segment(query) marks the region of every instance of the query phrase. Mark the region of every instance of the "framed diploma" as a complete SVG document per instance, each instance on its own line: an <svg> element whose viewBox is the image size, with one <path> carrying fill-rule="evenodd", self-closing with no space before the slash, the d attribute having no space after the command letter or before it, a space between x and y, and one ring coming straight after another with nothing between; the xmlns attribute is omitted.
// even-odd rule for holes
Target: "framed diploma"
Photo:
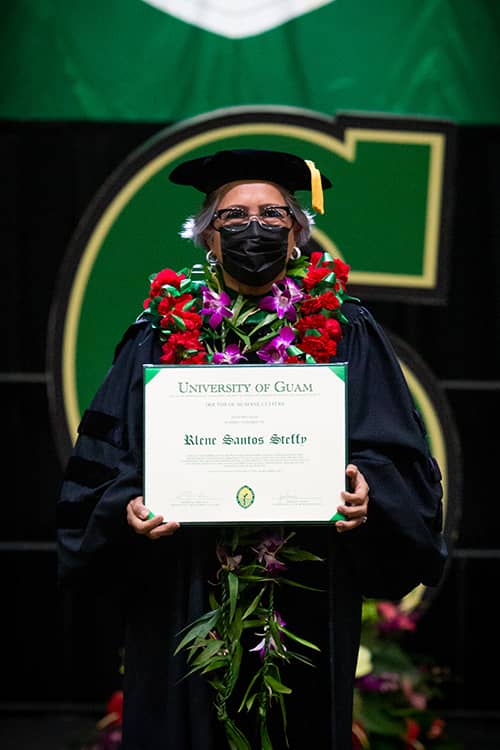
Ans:
<svg viewBox="0 0 500 750"><path fill-rule="evenodd" d="M304 523L327 524L337 520L337 506L342 502L340 493L345 487L345 469L347 457L347 363L332 364L144 366L144 502L153 513L186 524Z"/></svg>

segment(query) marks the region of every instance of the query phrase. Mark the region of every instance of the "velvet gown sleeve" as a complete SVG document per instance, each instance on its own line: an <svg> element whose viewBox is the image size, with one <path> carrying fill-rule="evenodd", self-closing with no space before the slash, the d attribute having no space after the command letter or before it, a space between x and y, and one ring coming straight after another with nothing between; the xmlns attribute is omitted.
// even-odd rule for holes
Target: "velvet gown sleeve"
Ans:
<svg viewBox="0 0 500 750"><path fill-rule="evenodd" d="M126 522L126 506L130 499L142 494L142 447L143 364L158 361L157 341L147 320L130 326L117 348L112 365L88 408L83 415L78 430L78 437L67 465L57 506L58 578L62 585L83 581L109 580L114 571L123 576L123 564L132 545L141 543Z"/></svg>
<svg viewBox="0 0 500 750"><path fill-rule="evenodd" d="M415 406L394 351L384 332L366 309L353 303L346 303L343 309L350 322L339 345L336 360L348 362L349 460L358 466L371 488L367 523L342 536L353 571L365 596L376 598L400 599L420 583L429 586L437 585L443 573L447 552L442 532L442 493L441 474L436 461L430 453L424 424Z"/></svg>

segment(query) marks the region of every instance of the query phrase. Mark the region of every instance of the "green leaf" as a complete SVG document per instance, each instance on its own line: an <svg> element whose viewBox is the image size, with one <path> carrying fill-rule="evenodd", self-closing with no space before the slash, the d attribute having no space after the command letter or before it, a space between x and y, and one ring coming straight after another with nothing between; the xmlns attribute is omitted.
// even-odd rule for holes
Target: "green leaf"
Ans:
<svg viewBox="0 0 500 750"><path fill-rule="evenodd" d="M230 620L234 619L237 603L238 597L239 581L238 576L231 571L229 571L227 575L227 579L229 592L230 608Z"/></svg>
<svg viewBox="0 0 500 750"><path fill-rule="evenodd" d="M271 635L275 643L274 645L275 649L281 657L286 657L286 653L283 645L281 641L280 628L279 630L278 624L274 618L270 620L269 619L268 624Z"/></svg>
<svg viewBox="0 0 500 750"><path fill-rule="evenodd" d="M280 707L282 719L283 729L285 737L286 747L288 748L289 746L287 734L287 720L286 709L284 697L282 694L278 695L278 700Z"/></svg>
<svg viewBox="0 0 500 750"><path fill-rule="evenodd" d="M169 295L175 297L179 297L182 293L175 287L167 284L163 284L161 288L166 291Z"/></svg>
<svg viewBox="0 0 500 750"><path fill-rule="evenodd" d="M267 725L265 721L262 721L260 727L260 742L261 750L274 750L267 730Z"/></svg>
<svg viewBox="0 0 500 750"><path fill-rule="evenodd" d="M319 652L322 650L319 647L312 643L294 634L290 631L284 628L285 627L278 626L280 631L284 634L289 638L297 642L306 647Z"/></svg>
<svg viewBox="0 0 500 750"><path fill-rule="evenodd" d="M263 576L265 575L241 575L238 577L242 580L252 582L264 582L269 583L274 581L270 578L269 575ZM284 579L279 579L282 580Z"/></svg>
<svg viewBox="0 0 500 750"><path fill-rule="evenodd" d="M241 608L237 607L234 618L230 625L228 630L230 639L234 642L240 640L243 629L243 625L241 617Z"/></svg>
<svg viewBox="0 0 500 750"><path fill-rule="evenodd" d="M250 711L256 698L258 694L259 693L253 693L249 698L246 703L246 706L245 706L248 713Z"/></svg>
<svg viewBox="0 0 500 750"><path fill-rule="evenodd" d="M231 750L252 750L251 746L245 736L234 723L230 718L226 718L224 722L224 728L229 745Z"/></svg>
<svg viewBox="0 0 500 750"><path fill-rule="evenodd" d="M359 303L361 302L360 298L351 295L344 292L341 296L342 296L343 303L344 302L354 302Z"/></svg>
<svg viewBox="0 0 500 750"><path fill-rule="evenodd" d="M275 693L282 694L292 694L292 689L288 687L268 674L264 674L264 680L265 684L269 686Z"/></svg>
<svg viewBox="0 0 500 750"><path fill-rule="evenodd" d="M222 657L218 659L215 659L205 667L202 671L203 674L206 674L217 669L226 668L227 666L227 657Z"/></svg>
<svg viewBox="0 0 500 750"><path fill-rule="evenodd" d="M233 691L236 684L239 676L241 663L243 653L242 644L238 642L235 646L233 652L231 662L231 678L229 683L228 694L230 695Z"/></svg>
<svg viewBox="0 0 500 750"><path fill-rule="evenodd" d="M336 280L336 276L334 272L332 272L323 278L321 282L322 286L326 286L329 290L333 285L334 287Z"/></svg>
<svg viewBox="0 0 500 750"><path fill-rule="evenodd" d="M240 315L236 324L240 326L243 325L246 321L247 323L248 319L255 315L257 318L256 313L260 313L259 309L254 306Z"/></svg>
<svg viewBox="0 0 500 750"><path fill-rule="evenodd" d="M177 327L182 331L186 331L186 324L185 324L183 319L180 317L172 313L172 318L176 323Z"/></svg>
<svg viewBox="0 0 500 750"><path fill-rule="evenodd" d="M320 592L324 592L324 589L317 588L296 582L292 580L281 577L278 580L282 583L295 587L312 591Z"/></svg>
<svg viewBox="0 0 500 750"><path fill-rule="evenodd" d="M233 314L233 316L231 320L235 323L237 323L238 317L246 301L245 297L239 294L231 308L230 308Z"/></svg>
<svg viewBox="0 0 500 750"><path fill-rule="evenodd" d="M404 736L405 726L404 720L393 717L387 712L386 701L380 699L377 693L373 695L365 692L363 700L363 725L368 734L372 732L389 737L399 737Z"/></svg>
<svg viewBox="0 0 500 750"><path fill-rule="evenodd" d="M193 297L193 299L189 300L184 304L182 309L185 311L189 311L196 303L196 301Z"/></svg>
<svg viewBox="0 0 500 750"><path fill-rule="evenodd" d="M183 676L183 680L195 673L199 673L204 674L208 673L217 669L225 668L227 665L227 657L225 658L215 659L209 664L203 668L200 666L196 666L192 668Z"/></svg>
<svg viewBox="0 0 500 750"><path fill-rule="evenodd" d="M210 640L208 641L203 641L203 646L201 647L201 651L198 655L192 662L193 665L204 666L215 655L224 647L224 643L219 640Z"/></svg>
<svg viewBox="0 0 500 750"><path fill-rule="evenodd" d="M276 313L270 313L265 316L261 322L259 323L250 331L249 336L253 336L259 329L266 326L271 323L277 319Z"/></svg>
<svg viewBox="0 0 500 750"><path fill-rule="evenodd" d="M220 605L214 593L211 589L208 596L210 606L212 611L218 610L220 607Z"/></svg>
<svg viewBox="0 0 500 750"><path fill-rule="evenodd" d="M287 648L287 656L290 661L296 661L304 664L311 667L315 668L316 664L307 657L297 652L294 652Z"/></svg>
<svg viewBox="0 0 500 750"><path fill-rule="evenodd" d="M306 550L301 549L296 547L288 547L284 546L281 551L281 555L286 558L293 561L315 561L324 562L324 558L322 558Z"/></svg>
<svg viewBox="0 0 500 750"><path fill-rule="evenodd" d="M242 340L247 348L250 347L250 341L249 337L237 328L233 326L230 322L231 321L226 321L226 325Z"/></svg>
<svg viewBox="0 0 500 750"><path fill-rule="evenodd" d="M378 672L406 672L411 673L415 671L415 667L409 655L403 652L399 644L390 641L386 639L381 643L377 643L372 646L372 657L375 667Z"/></svg>
<svg viewBox="0 0 500 750"><path fill-rule="evenodd" d="M244 620L253 613L259 604L263 594L265 590L264 586L255 597L251 603L244 612L242 616L242 620Z"/></svg>
<svg viewBox="0 0 500 750"><path fill-rule="evenodd" d="M220 616L220 610L218 609L213 611L209 611L197 620L190 626L186 626L191 628L186 634L177 647L174 652L174 655L178 653L189 643L198 637L204 638L211 630L215 628ZM183 632L188 628L185 628L179 632Z"/></svg>
<svg viewBox="0 0 500 750"><path fill-rule="evenodd" d="M260 617L262 618L249 620L244 621L243 628L245 629L258 628L262 628L266 625L267 621L267 617L265 616Z"/></svg>
<svg viewBox="0 0 500 750"><path fill-rule="evenodd" d="M254 685L260 677L262 673L262 667L256 671L251 680L245 692L242 700L238 709L239 713L245 705L249 696Z"/></svg>

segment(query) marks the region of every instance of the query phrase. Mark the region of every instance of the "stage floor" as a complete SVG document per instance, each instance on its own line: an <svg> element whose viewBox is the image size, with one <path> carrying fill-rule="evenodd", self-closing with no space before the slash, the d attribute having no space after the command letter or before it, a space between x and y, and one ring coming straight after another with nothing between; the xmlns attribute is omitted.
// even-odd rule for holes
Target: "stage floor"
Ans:
<svg viewBox="0 0 500 750"><path fill-rule="evenodd" d="M97 719L93 716L66 714L41 714L37 711L37 715L16 713L16 715L0 714L0 750L78 750L85 739L92 734ZM451 738L463 744L463 750L500 750L500 719L482 718L467 719L447 718L448 733Z"/></svg>

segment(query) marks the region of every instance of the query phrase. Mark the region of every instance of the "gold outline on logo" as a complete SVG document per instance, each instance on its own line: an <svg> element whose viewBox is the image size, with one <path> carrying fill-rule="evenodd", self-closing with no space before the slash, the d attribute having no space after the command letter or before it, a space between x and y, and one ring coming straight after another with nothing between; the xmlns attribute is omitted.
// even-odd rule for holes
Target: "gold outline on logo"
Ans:
<svg viewBox="0 0 500 750"><path fill-rule="evenodd" d="M255 494L251 487L247 485L242 485L238 490L236 494L236 500L239 506L245 510L252 506L254 502L255 498ZM249 491L250 495L250 502L244 504L240 500L241 495L245 491ZM244 495L243 499L246 500L246 498Z"/></svg>
<svg viewBox="0 0 500 750"><path fill-rule="evenodd" d="M343 141L314 129L286 124L264 123L248 123L220 127L195 135L164 151L141 168L117 194L104 211L89 239L82 255L70 292L63 336L62 384L65 413L70 435L75 439L80 415L76 383L76 342L84 295L88 280L102 244L111 227L121 212L135 194L149 178L168 164L194 149L224 138L249 135L284 135L315 144L335 153L348 161L355 161L358 142L378 142L426 145L430 146L430 156L423 271L421 276L351 271L350 277L351 283L420 288L432 288L436 284L441 200L441 184L444 160L444 136L440 133L351 128L346 128ZM315 229L316 238L322 245L327 236Z"/></svg>

